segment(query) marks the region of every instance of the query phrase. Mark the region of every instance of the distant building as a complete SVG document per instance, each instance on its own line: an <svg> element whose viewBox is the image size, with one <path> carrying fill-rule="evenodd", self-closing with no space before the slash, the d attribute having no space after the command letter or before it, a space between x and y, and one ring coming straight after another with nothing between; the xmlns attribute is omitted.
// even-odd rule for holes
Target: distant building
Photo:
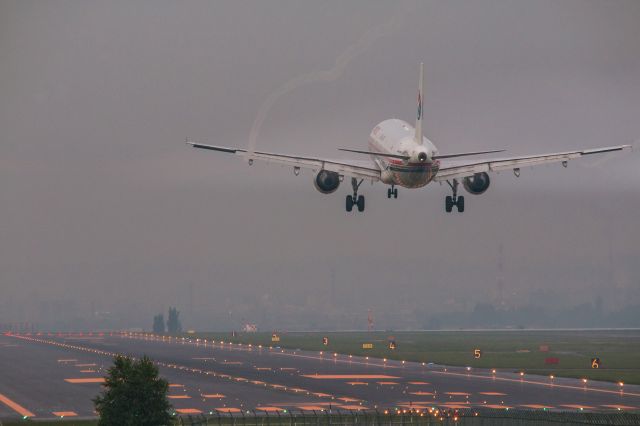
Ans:
<svg viewBox="0 0 640 426"><path fill-rule="evenodd" d="M244 332L253 333L257 332L257 325L252 323L246 323L243 325L243 329L242 329Z"/></svg>

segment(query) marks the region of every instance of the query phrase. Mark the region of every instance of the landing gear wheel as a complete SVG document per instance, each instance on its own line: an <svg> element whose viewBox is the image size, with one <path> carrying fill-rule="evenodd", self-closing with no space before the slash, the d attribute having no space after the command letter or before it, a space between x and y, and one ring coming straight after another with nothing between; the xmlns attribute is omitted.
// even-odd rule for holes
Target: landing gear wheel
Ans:
<svg viewBox="0 0 640 426"><path fill-rule="evenodd" d="M445 201L445 209L447 213L450 213L452 210L454 204L453 200L451 196L446 196Z"/></svg>
<svg viewBox="0 0 640 426"><path fill-rule="evenodd" d="M351 195L347 195L346 198L346 210L347 212L351 212L353 208L354 203L353 198Z"/></svg>
<svg viewBox="0 0 640 426"><path fill-rule="evenodd" d="M358 196L357 192L364 179L358 180L353 177L351 181L353 190L353 195L348 195L346 198L346 208L347 212L351 212L354 205L357 205L359 213L360 212L364 211L365 205L364 196Z"/></svg>
<svg viewBox="0 0 640 426"><path fill-rule="evenodd" d="M447 213L451 213L454 205L460 213L464 212L464 196L457 196L457 190L459 182L455 179L453 179L452 182L447 181L452 190L453 194L452 196L446 196L445 201L445 209Z"/></svg>
<svg viewBox="0 0 640 426"><path fill-rule="evenodd" d="M389 187L387 191L387 196L389 199L393 197L395 199L397 199L398 195L398 189L396 188L392 185L390 189Z"/></svg>

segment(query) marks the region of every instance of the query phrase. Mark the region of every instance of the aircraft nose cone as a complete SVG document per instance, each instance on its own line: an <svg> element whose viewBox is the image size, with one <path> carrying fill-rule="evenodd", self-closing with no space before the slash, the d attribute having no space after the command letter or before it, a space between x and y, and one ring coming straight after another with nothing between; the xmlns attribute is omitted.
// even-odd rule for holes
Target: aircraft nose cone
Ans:
<svg viewBox="0 0 640 426"><path fill-rule="evenodd" d="M427 160L427 156L426 152L420 152L418 155L418 161L421 162L426 162Z"/></svg>

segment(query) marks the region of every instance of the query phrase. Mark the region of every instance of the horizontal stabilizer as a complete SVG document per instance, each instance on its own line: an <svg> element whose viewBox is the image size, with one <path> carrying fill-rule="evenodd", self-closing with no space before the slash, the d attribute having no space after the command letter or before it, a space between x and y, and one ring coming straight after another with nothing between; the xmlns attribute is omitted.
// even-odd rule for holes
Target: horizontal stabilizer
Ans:
<svg viewBox="0 0 640 426"><path fill-rule="evenodd" d="M395 158L405 160L409 160L410 156L403 155L391 154L376 152L360 150L347 149L343 148L338 148L338 150L342 151L362 154L379 156L384 157Z"/></svg>
<svg viewBox="0 0 640 426"><path fill-rule="evenodd" d="M506 150L491 150L489 151L468 152L464 153L452 154L439 155L433 156L433 159L442 159L453 158L469 156L485 154L503 152Z"/></svg>

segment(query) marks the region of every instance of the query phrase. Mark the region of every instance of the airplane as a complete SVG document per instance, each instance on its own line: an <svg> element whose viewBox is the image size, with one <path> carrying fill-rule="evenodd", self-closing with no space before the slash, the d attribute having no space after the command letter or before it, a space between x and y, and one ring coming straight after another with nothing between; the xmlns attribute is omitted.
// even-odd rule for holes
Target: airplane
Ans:
<svg viewBox="0 0 640 426"><path fill-rule="evenodd" d="M380 182L388 186L387 197L397 199L399 187L411 189L421 188L432 182L447 182L453 194L445 196L445 211L450 214L455 206L460 214L465 208L465 198L457 193L460 183L469 194L482 195L490 186L489 173L511 170L518 178L522 167L554 163L560 163L566 168L569 161L583 156L624 150L632 146L623 145L545 154L456 162L451 159L501 152L505 150L493 150L445 154L440 154L435 145L423 135L423 92L424 66L421 62L420 66L415 127L400 119L388 119L377 124L370 133L367 150L339 148L340 151L371 156L366 162L350 160L337 160L307 156L290 155L203 144L186 140L187 144L197 148L239 155L251 165L257 160L293 167L294 175L299 175L301 169L310 169L314 174L314 186L321 193L330 194L336 191L345 176L350 177L353 193L346 196L346 211L351 212L355 206L359 212L365 211L365 197L357 193L363 181Z"/></svg>

